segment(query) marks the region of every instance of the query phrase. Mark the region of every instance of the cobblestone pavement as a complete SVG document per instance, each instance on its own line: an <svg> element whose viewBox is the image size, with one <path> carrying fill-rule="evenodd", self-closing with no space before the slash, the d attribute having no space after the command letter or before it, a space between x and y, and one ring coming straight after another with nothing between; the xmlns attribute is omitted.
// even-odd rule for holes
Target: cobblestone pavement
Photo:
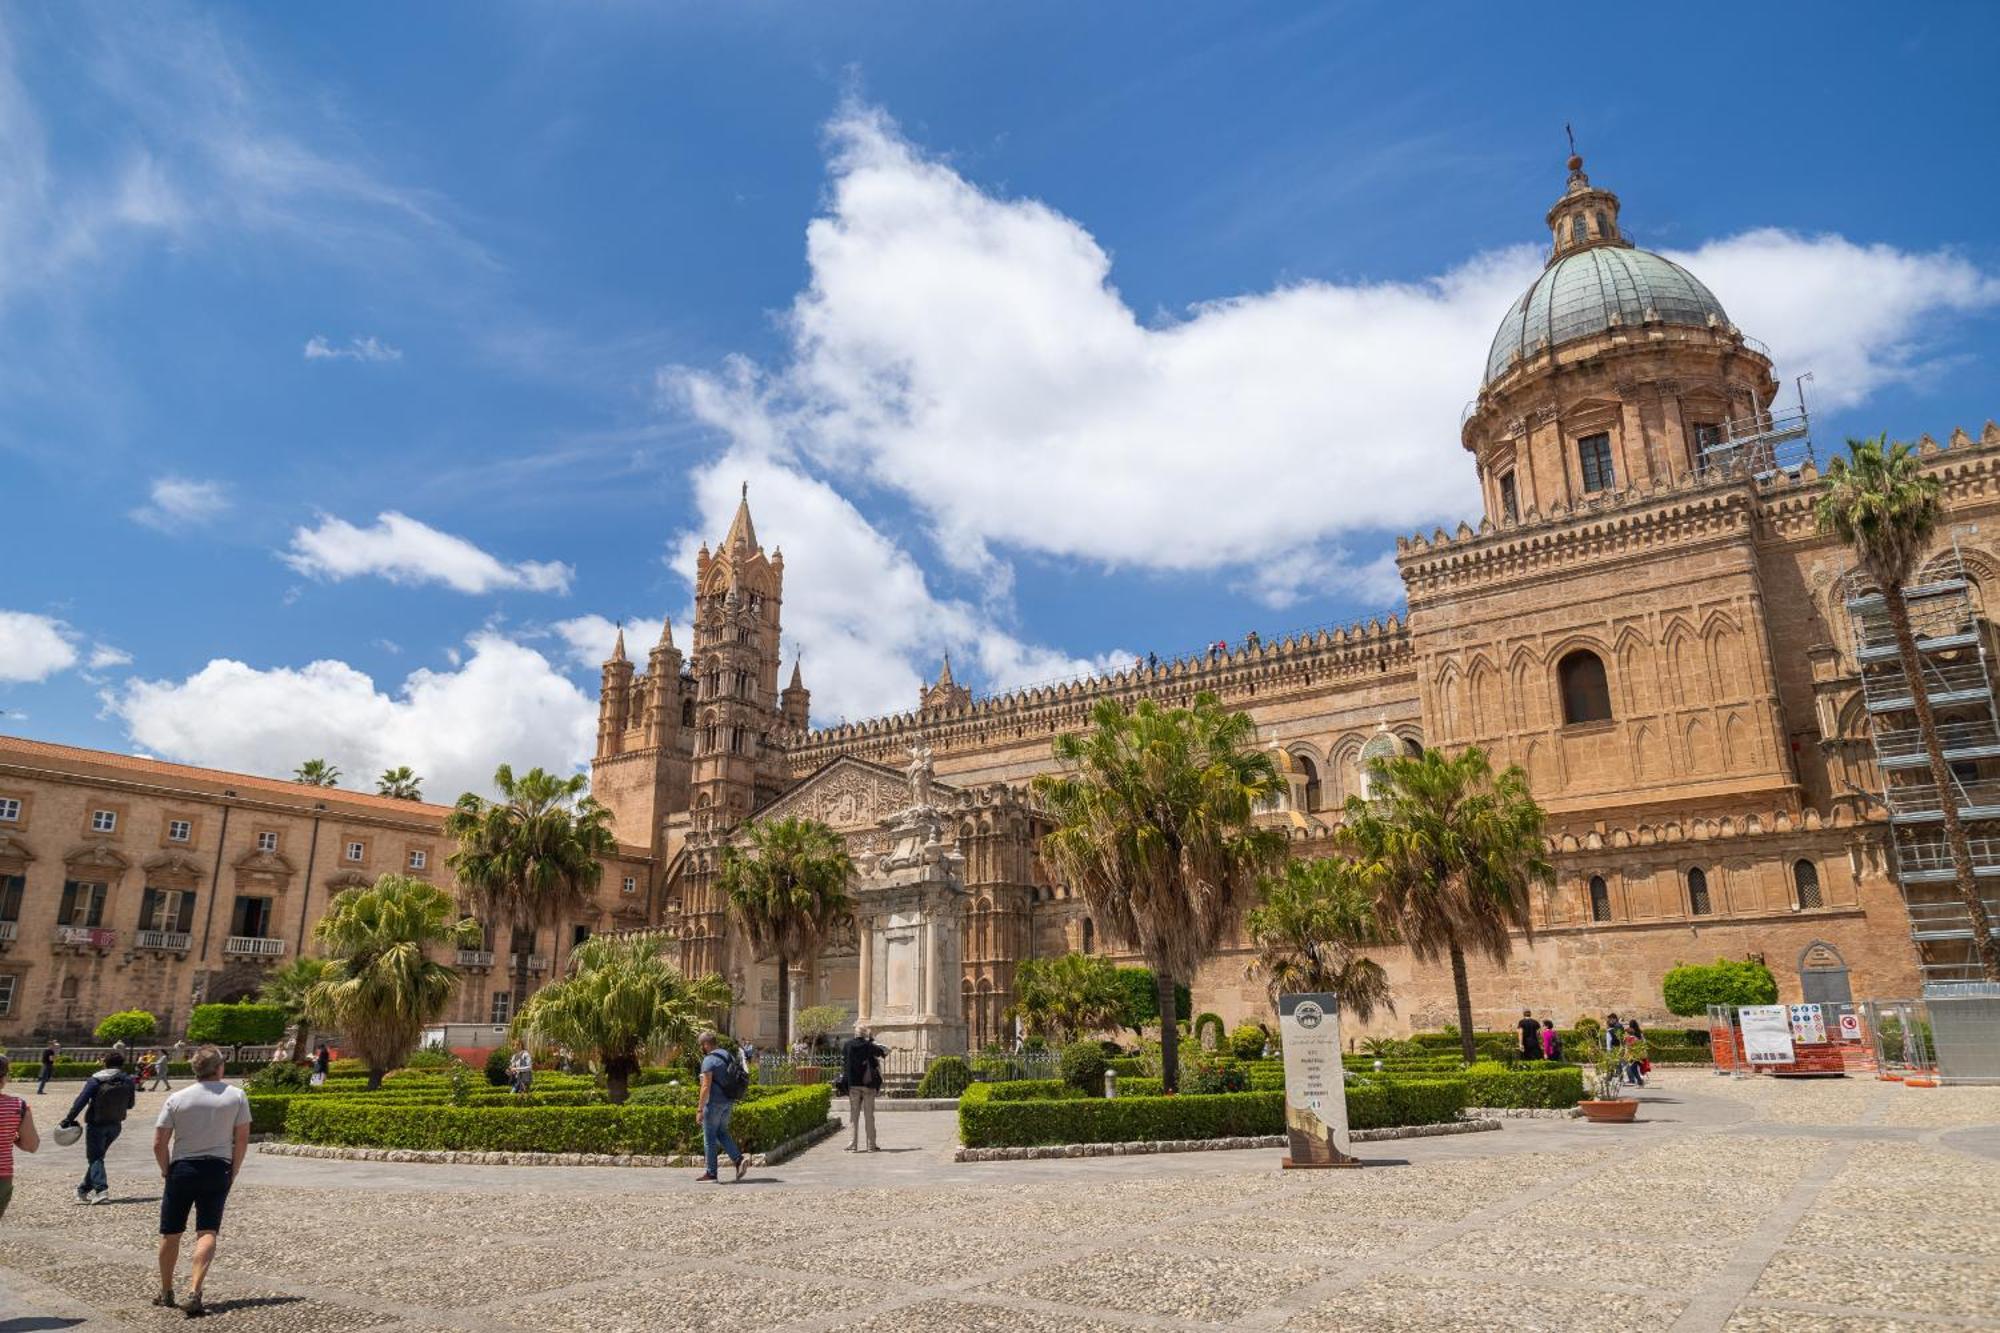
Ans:
<svg viewBox="0 0 2000 1333"><path fill-rule="evenodd" d="M236 1330L610 1330L740 1328L886 1333L1242 1329L1687 1330L2000 1328L2000 1089L1914 1089L1871 1081L1739 1082L1681 1070L1658 1076L1633 1127L1518 1120L1496 1133L1364 1145L1362 1172L1280 1173L1273 1151L954 1165L950 1113L882 1113L882 1154L844 1154L845 1133L740 1185L702 1186L685 1170L399 1166L252 1155L234 1196L209 1297L215 1327ZM14 1205L0 1227L0 1331L157 1329L183 1318L148 1306L159 1181L150 1160L149 1095L111 1158L112 1204L80 1208L69 1201L82 1152L52 1146L20 1161ZM74 1090L36 1099L44 1135Z"/></svg>

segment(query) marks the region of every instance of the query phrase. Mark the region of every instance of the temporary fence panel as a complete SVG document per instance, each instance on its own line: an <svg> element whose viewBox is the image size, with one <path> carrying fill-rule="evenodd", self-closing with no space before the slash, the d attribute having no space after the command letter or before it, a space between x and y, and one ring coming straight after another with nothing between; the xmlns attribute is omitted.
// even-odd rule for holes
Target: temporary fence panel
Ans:
<svg viewBox="0 0 2000 1333"><path fill-rule="evenodd" d="M1871 1072L1877 1067L1876 1053L1868 1035L1871 1026L1861 1007L1849 1002L1812 1002L1786 1005L1752 1006L1709 1005L1710 1054L1716 1071L1738 1077L1759 1073L1777 1076L1819 1076Z"/></svg>
<svg viewBox="0 0 2000 1333"><path fill-rule="evenodd" d="M1867 1001L1862 1006L1864 1021L1875 1052L1878 1071L1885 1077L1929 1076L1935 1072L1936 1066L1928 1008L1923 1000Z"/></svg>
<svg viewBox="0 0 2000 1333"><path fill-rule="evenodd" d="M1926 985L1925 996L1932 1027L1938 1079L1945 1084L2000 1084L2000 984L1983 982Z"/></svg>

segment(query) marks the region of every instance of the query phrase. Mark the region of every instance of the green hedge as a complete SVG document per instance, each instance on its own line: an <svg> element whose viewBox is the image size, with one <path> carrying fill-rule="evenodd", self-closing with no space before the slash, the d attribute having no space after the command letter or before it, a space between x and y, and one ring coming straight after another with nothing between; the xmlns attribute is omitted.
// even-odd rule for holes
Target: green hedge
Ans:
<svg viewBox="0 0 2000 1333"><path fill-rule="evenodd" d="M1043 1100L1063 1100L1087 1098L1090 1094L1060 1079L1044 1080L1017 1080L976 1085L981 1089L976 1096L984 1100L999 1102Z"/></svg>
<svg viewBox="0 0 2000 1333"><path fill-rule="evenodd" d="M363 1098L306 1097L293 1098L284 1116L286 1134L295 1141L330 1145L465 1151L673 1154L699 1150L701 1130L692 1106L512 1106L382 1105ZM731 1120L731 1133L745 1152L763 1152L824 1122L832 1100L830 1086L813 1085L772 1091L772 1095L739 1105Z"/></svg>
<svg viewBox="0 0 2000 1333"><path fill-rule="evenodd" d="M53 1077L58 1080L84 1079L104 1068L102 1061L58 1059L55 1064ZM40 1060L36 1059L11 1061L10 1081L29 1079L40 1080ZM264 1067L265 1062L233 1061L226 1063L225 1072L228 1076L246 1075ZM168 1063L169 1079L192 1079L191 1065L186 1060ZM125 1068L127 1072L136 1075L138 1067L137 1053L129 1053Z"/></svg>
<svg viewBox="0 0 2000 1333"><path fill-rule="evenodd" d="M1119 1074L1121 1081L1127 1077L1146 1076L1147 1061L1141 1057L1131 1056L1107 1058L1107 1066Z"/></svg>
<svg viewBox="0 0 2000 1333"><path fill-rule="evenodd" d="M933 1061L918 1084L915 1095L922 1099L958 1096L972 1080L971 1067L963 1056L945 1056Z"/></svg>
<svg viewBox="0 0 2000 1333"><path fill-rule="evenodd" d="M1349 1124L1351 1129L1443 1123L1455 1121L1468 1102L1467 1082L1462 1076L1448 1079L1372 1080L1350 1084L1348 1088ZM1363 1094L1357 1109L1357 1093Z"/></svg>
<svg viewBox="0 0 2000 1333"><path fill-rule="evenodd" d="M1269 1092L1164 1097L1064 1098L1023 1101L997 1101L979 1093L986 1085L973 1085L959 1101L960 1138L967 1147L1021 1146L1270 1135L1282 1132L1284 1125L1284 1094Z"/></svg>
<svg viewBox="0 0 2000 1333"><path fill-rule="evenodd" d="M1581 1070L1575 1066L1560 1064L1522 1065L1512 1069L1492 1063L1483 1063L1468 1068L1462 1076L1467 1086L1467 1104L1483 1107L1526 1108L1565 1108L1575 1106L1583 1094Z"/></svg>

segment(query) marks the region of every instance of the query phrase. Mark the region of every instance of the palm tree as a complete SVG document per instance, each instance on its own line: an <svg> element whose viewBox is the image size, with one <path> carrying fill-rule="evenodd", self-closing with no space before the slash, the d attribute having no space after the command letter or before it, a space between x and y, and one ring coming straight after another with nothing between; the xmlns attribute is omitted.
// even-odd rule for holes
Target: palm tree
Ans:
<svg viewBox="0 0 2000 1333"><path fill-rule="evenodd" d="M338 768L322 758L311 758L300 765L295 771L295 781L304 785L329 788L337 786L342 773Z"/></svg>
<svg viewBox="0 0 2000 1333"><path fill-rule="evenodd" d="M1113 964L1107 959L1073 952L1045 959L1026 959L1017 966L1013 986L1015 1001L1012 1009L1035 1035L1051 1036L1063 1045L1087 1032L1121 1026L1130 1000Z"/></svg>
<svg viewBox="0 0 2000 1333"><path fill-rule="evenodd" d="M661 956L656 938L595 936L571 953L573 974L538 990L515 1021L514 1032L531 1043L591 1053L605 1073L610 1102L625 1102L630 1079L648 1055L667 1049L690 1047L716 1010L730 1004L733 997L727 982L716 975L688 979Z"/></svg>
<svg viewBox="0 0 2000 1333"><path fill-rule="evenodd" d="M312 1021L308 1012L308 998L313 987L326 977L327 959L316 957L299 957L270 973L259 989L259 997L264 1003L276 1005L284 1009L289 1024L296 1028L292 1059L295 1063L304 1061L312 1030Z"/></svg>
<svg viewBox="0 0 2000 1333"><path fill-rule="evenodd" d="M1043 857L1084 898L1092 915L1107 933L1132 944L1154 970L1159 996L1164 1088L1178 1089L1178 1017L1174 987L1192 980L1198 965L1232 929L1259 876L1285 853L1285 833L1252 822L1257 807L1274 799L1283 786L1270 753L1252 748L1255 727L1246 714L1227 711L1206 691L1188 708L1166 708L1144 699L1128 712L1117 700L1102 700L1092 710L1090 731L1058 735L1053 746L1060 773L1036 775L1031 784L1057 825L1042 841Z"/></svg>
<svg viewBox="0 0 2000 1333"><path fill-rule="evenodd" d="M1287 861L1281 873L1264 878L1262 903L1248 913L1245 925L1260 954L1252 969L1265 974L1274 1005L1282 992L1330 992L1338 997L1341 1009L1365 1024L1378 1008L1396 1012L1386 971L1359 949L1394 942L1394 934L1380 918L1377 905L1384 872L1377 863L1337 857Z"/></svg>
<svg viewBox="0 0 2000 1333"><path fill-rule="evenodd" d="M307 1008L314 1023L341 1031L345 1041L368 1066L370 1090L378 1087L387 1071L397 1066L415 1045L424 1027L442 1015L460 980L456 970L427 956L431 946L467 946L478 938L479 924L470 918L458 919L452 898L429 882L386 873L372 886L345 889L334 898L314 934L327 956L326 972L308 993Z"/></svg>
<svg viewBox="0 0 2000 1333"><path fill-rule="evenodd" d="M610 811L585 794L588 781L579 774L563 779L536 767L517 778L508 764L497 769L493 783L501 799L491 802L473 793L463 793L444 822L444 832L458 844L447 865L478 902L482 919L491 924L505 921L513 932L513 1007L518 1013L528 994L529 959L537 932L586 900L602 877L602 857L617 852Z"/></svg>
<svg viewBox="0 0 2000 1333"><path fill-rule="evenodd" d="M1511 955L1513 929L1532 935L1529 886L1553 881L1544 835L1545 814L1529 793L1525 773L1516 765L1495 774L1483 750L1472 746L1453 758L1438 751L1376 759L1370 769L1370 798L1348 798L1344 826L1363 858L1380 864L1382 913L1420 963L1447 957L1452 971L1464 1059L1471 1064L1476 1052L1465 952L1473 948L1498 964Z"/></svg>
<svg viewBox="0 0 2000 1333"><path fill-rule="evenodd" d="M716 882L758 960L776 957L780 1051L790 1051L789 968L792 961L815 956L828 931L852 914L853 903L847 892L855 870L842 839L828 825L804 817L748 822L742 827L748 846L725 846Z"/></svg>
<svg viewBox="0 0 2000 1333"><path fill-rule="evenodd" d="M377 794L385 797L420 802L422 780L409 766L405 765L384 771L377 779Z"/></svg>
<svg viewBox="0 0 2000 1333"><path fill-rule="evenodd" d="M1921 664L1904 594L1927 540L1943 517L1940 480L1924 473L1919 456L1905 443L1887 444L1886 433L1873 440L1848 440L1849 457L1831 459L1815 512L1819 529L1847 541L1880 590L1897 644L1901 668L1911 687L1911 701L1943 817L1945 837L1954 862L1954 886L1968 913L1976 956L1986 980L2000 982L2000 951L1976 882L1968 840L1960 818L1956 791L1921 674Z"/></svg>

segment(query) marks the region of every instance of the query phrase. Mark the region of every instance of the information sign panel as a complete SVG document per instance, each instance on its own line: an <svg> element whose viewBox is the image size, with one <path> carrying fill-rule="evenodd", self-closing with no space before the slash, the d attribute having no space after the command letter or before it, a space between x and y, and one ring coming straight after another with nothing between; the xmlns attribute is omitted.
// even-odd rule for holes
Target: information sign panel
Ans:
<svg viewBox="0 0 2000 1333"><path fill-rule="evenodd" d="M1784 1064L1794 1062L1795 1052L1787 1008L1783 1005L1739 1006L1737 1014L1742 1034L1746 1062L1753 1064Z"/></svg>
<svg viewBox="0 0 2000 1333"><path fill-rule="evenodd" d="M1279 1019L1285 1076L1286 1120L1290 1154L1285 1160L1286 1167L1353 1167L1361 1164L1349 1154L1345 1075L1342 1062L1338 998L1331 993L1298 993L1279 996Z"/></svg>

